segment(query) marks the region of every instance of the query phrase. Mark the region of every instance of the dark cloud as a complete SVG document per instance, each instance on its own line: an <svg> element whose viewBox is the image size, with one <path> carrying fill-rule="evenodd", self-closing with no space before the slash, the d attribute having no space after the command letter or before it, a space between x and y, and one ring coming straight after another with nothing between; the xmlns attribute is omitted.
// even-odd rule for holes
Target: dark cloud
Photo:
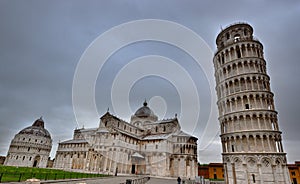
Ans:
<svg viewBox="0 0 300 184"><path fill-rule="evenodd" d="M77 126L72 105L72 83L76 66L83 52L94 39L102 33L112 27L128 21L147 18L164 19L177 22L193 30L203 38L211 48L215 51L215 39L221 28L238 21L247 21L254 27L254 33L264 44L268 72L271 77L271 84L275 97L276 106L279 113L280 124L289 161L297 160L299 149L294 146L300 139L298 131L300 127L297 114L300 110L298 96L300 92L299 72L300 64L298 54L300 47L299 32L300 2L291 0L285 1L228 1L224 2L218 1L157 1L25 1L1 0L0 5L0 124L0 154L5 155L12 137L21 129L32 124L35 119L43 115L48 129L51 133L54 140L52 153L54 157L58 141L71 138L73 129ZM96 89L97 105L100 114L104 113L107 107L111 106L109 89L102 86L109 86L118 69L138 55L149 54L164 55L178 60L199 84L197 85L198 91L202 91L200 98L204 104L200 114L202 118L196 132L200 136L203 132L202 123L207 121L205 115L209 111L204 108L210 95L202 70L194 66L192 60L182 52L168 46L162 46L156 43L133 46L117 53L111 58L111 62L99 76ZM133 89L130 98L133 110L138 107L144 98L149 98L158 92L150 89L157 85L145 85L141 80ZM217 138L205 151L201 150L199 158L201 162L209 162L220 161L220 145ZM169 117L179 110L180 101L174 92L168 92L174 88L170 86L165 89L160 86L165 82L156 82L162 91L161 97L165 95L168 103L172 108L168 109ZM93 120L94 127L98 126L99 119ZM146 90L147 94L141 92L141 88ZM213 122L208 122L218 124L217 120Z"/></svg>

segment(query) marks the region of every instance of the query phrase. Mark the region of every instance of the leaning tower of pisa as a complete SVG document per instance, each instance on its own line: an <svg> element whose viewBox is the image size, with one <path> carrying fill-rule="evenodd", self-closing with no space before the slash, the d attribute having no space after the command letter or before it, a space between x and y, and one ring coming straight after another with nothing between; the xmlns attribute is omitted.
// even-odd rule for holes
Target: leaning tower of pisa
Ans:
<svg viewBox="0 0 300 184"><path fill-rule="evenodd" d="M286 164L286 154L283 149L281 133L279 129L278 122L277 113L274 105L273 94L270 89L270 78L266 71L266 63L263 53L263 46L258 40L253 37L253 29L248 23L238 23L229 26L220 32L216 39L217 49L213 59L215 70L216 88L218 99L217 103L219 112L219 119L221 131L222 151L223 149L224 177L227 184L269 183L290 183L289 175Z"/></svg>

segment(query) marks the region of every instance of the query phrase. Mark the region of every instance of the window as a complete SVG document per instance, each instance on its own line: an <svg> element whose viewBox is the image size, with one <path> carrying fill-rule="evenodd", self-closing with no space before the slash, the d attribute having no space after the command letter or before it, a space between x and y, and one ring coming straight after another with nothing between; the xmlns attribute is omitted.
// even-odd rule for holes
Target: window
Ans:
<svg viewBox="0 0 300 184"><path fill-rule="evenodd" d="M158 149L158 145L156 145L156 149Z"/></svg>
<svg viewBox="0 0 300 184"><path fill-rule="evenodd" d="M232 152L234 152L234 145L232 145Z"/></svg>
<svg viewBox="0 0 300 184"><path fill-rule="evenodd" d="M30 151L30 147L29 146L28 151Z"/></svg>
<svg viewBox="0 0 300 184"><path fill-rule="evenodd" d="M291 172L292 176L295 176L295 172Z"/></svg>
<svg viewBox="0 0 300 184"><path fill-rule="evenodd" d="M230 39L230 34L228 32L226 35L227 40L228 39Z"/></svg>
<svg viewBox="0 0 300 184"><path fill-rule="evenodd" d="M249 104L245 104L245 109L250 109L250 108Z"/></svg>
<svg viewBox="0 0 300 184"><path fill-rule="evenodd" d="M253 183L255 183L255 176L256 175L252 174Z"/></svg>
<svg viewBox="0 0 300 184"><path fill-rule="evenodd" d="M234 41L236 42L240 40L240 34L239 36L238 34L234 36Z"/></svg>
<svg viewBox="0 0 300 184"><path fill-rule="evenodd" d="M267 83L263 82L263 86L265 90L267 87L266 88L266 84Z"/></svg>
<svg viewBox="0 0 300 184"><path fill-rule="evenodd" d="M23 160L25 160L25 156L23 156Z"/></svg>
<svg viewBox="0 0 300 184"><path fill-rule="evenodd" d="M241 53L239 49L236 50L237 56L237 58L241 58Z"/></svg>

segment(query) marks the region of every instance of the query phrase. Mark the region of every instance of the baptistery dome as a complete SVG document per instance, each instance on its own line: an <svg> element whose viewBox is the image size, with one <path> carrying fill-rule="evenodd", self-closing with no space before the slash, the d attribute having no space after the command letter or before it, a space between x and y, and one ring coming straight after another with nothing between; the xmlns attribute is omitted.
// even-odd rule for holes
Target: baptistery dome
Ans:
<svg viewBox="0 0 300 184"><path fill-rule="evenodd" d="M33 125L26 128L25 128L18 133L19 134L35 135L36 136L46 137L51 139L50 133L44 128L44 122L42 118L40 118L36 120L33 124Z"/></svg>

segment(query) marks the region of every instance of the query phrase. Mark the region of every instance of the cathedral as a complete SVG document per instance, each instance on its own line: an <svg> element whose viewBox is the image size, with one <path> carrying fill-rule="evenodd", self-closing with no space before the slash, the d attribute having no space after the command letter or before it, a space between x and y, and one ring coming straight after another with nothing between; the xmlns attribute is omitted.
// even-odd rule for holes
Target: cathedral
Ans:
<svg viewBox="0 0 300 184"><path fill-rule="evenodd" d="M99 127L93 128L74 129L73 139L65 141L59 143L55 158L54 167L60 169L73 170L109 174L144 174L154 176L194 178L197 174L197 138L182 131L181 127L176 115L171 119L158 120L158 118L148 106L146 100L143 105L131 117L130 123L120 119L107 111L100 119Z"/></svg>

